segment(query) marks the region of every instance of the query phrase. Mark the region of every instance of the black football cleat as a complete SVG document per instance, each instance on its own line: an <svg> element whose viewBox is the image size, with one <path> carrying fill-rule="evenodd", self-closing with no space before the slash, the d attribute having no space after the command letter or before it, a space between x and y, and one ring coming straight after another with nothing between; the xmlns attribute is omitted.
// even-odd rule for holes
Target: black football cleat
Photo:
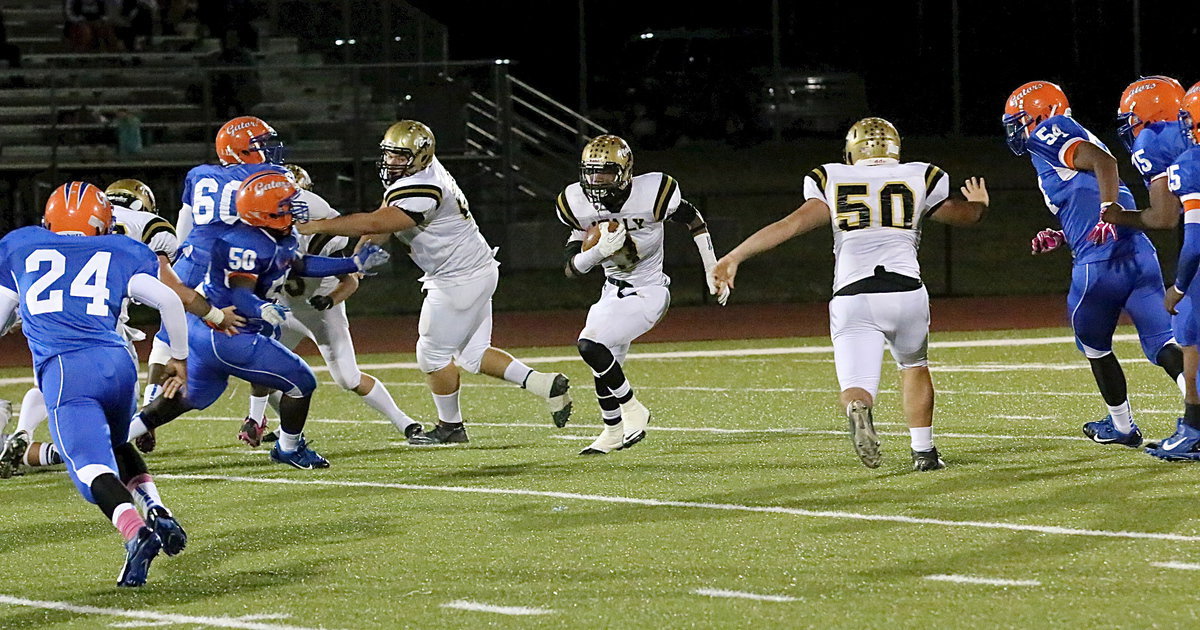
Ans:
<svg viewBox="0 0 1200 630"><path fill-rule="evenodd" d="M943 469L946 465L940 457L936 447L928 451L911 451L912 455L913 471L927 471Z"/></svg>
<svg viewBox="0 0 1200 630"><path fill-rule="evenodd" d="M434 445L464 443L468 443L469 439L464 424L448 425L439 422L431 431L426 432L410 437L408 442L412 445Z"/></svg>

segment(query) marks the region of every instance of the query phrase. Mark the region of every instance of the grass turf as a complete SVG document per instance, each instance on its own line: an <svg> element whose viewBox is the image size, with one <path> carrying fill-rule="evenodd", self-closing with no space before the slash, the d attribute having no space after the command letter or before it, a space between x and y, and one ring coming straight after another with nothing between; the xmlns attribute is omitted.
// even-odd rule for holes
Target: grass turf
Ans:
<svg viewBox="0 0 1200 630"><path fill-rule="evenodd" d="M95 508L82 502L62 473L34 473L1 482L0 596L157 613L220 617L218 625L246 615L281 615L244 624L334 629L420 627L854 627L1194 627L1200 614L1192 597L1200 572L1155 567L1153 561L1200 562L1200 542L1025 531L947 523L956 521L1200 536L1194 467L1160 462L1133 450L1081 441L1080 424L1105 415L1086 363L1069 342L1055 344L932 349L938 397L935 438L949 469L912 474L893 369L886 365L876 419L884 441L884 466L868 471L854 457L836 401L831 353L675 359L630 359L626 373L655 415L646 441L628 451L590 459L575 455L599 429L588 373L581 361L541 364L566 371L575 385L576 412L568 429L554 430L538 399L492 379L468 377L462 399L473 442L465 447L413 448L354 396L325 383L317 393L308 435L333 468L314 472L285 469L235 441L248 387L235 385L216 405L159 430L159 450L147 458L162 492L192 536L182 556L156 559L148 586L131 592L113 587L124 554L116 534ZM1116 352L1123 358L1138 423L1149 438L1171 434L1180 399L1172 383L1141 357L1136 342L1120 342ZM97 628L137 620L0 603L0 628ZM402 408L429 422L435 411L415 369L366 369L386 382ZM637 345L635 352L828 345L827 338ZM666 506L599 501L595 497L473 493L436 487L518 490L681 502ZM457 600L555 611L538 616L510 616L442 607ZM935 573L1041 582L1035 586L1002 586L929 581ZM934 341L1063 336L1056 330L938 335ZM694 594L704 588L793 597L791 603L719 598ZM215 476L307 482L320 479L332 485L299 485L187 478ZM800 512L754 512L708 505L789 507ZM520 350L521 357L570 355L570 348ZM863 520L853 515L938 519L939 523ZM413 360L411 355L365 355L363 364ZM0 385L0 397L19 400L27 384ZM28 376L28 370L5 370L0 378Z"/></svg>

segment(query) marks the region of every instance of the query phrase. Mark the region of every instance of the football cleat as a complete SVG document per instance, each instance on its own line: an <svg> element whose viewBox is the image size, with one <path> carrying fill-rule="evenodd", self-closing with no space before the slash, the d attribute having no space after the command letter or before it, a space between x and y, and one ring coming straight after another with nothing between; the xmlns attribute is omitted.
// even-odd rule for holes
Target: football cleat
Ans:
<svg viewBox="0 0 1200 630"><path fill-rule="evenodd" d="M419 422L415 422L405 428L404 431L405 438L411 442L415 438L423 438L425 434L423 427Z"/></svg>
<svg viewBox="0 0 1200 630"><path fill-rule="evenodd" d="M1132 424L1130 433L1122 433L1115 428L1110 414L1102 420L1085 423L1082 428L1083 433L1093 441L1102 444L1118 444L1133 448L1141 446L1143 442L1142 434L1136 424Z"/></svg>
<svg viewBox="0 0 1200 630"><path fill-rule="evenodd" d="M160 551L162 546L160 539L149 527L141 527L134 538L125 543L127 556L119 577L117 587L140 587L147 581L150 564Z"/></svg>
<svg viewBox="0 0 1200 630"><path fill-rule="evenodd" d="M911 451L913 466L913 471L924 471L937 470L945 468L945 462L941 459L936 447L928 451Z"/></svg>
<svg viewBox="0 0 1200 630"><path fill-rule="evenodd" d="M863 464L869 468L878 468L881 462L880 442L873 426L872 408L860 401L854 401L847 407L847 418L853 445Z"/></svg>
<svg viewBox="0 0 1200 630"><path fill-rule="evenodd" d="M613 425L606 425L599 437L590 445L581 451L579 455L603 455L624 448L624 432L623 422Z"/></svg>
<svg viewBox="0 0 1200 630"><path fill-rule="evenodd" d="M631 398L629 402L620 405L622 421L624 428L622 448L630 448L644 439L646 435L646 428L651 418L651 411L635 398Z"/></svg>
<svg viewBox="0 0 1200 630"><path fill-rule="evenodd" d="M156 442L155 429L150 428L147 433L134 439L134 446L142 453L150 453L156 449Z"/></svg>
<svg viewBox="0 0 1200 630"><path fill-rule="evenodd" d="M446 444L465 443L470 442L464 424L448 425L440 422L430 431L426 432L422 429L420 433L408 437L409 444L421 446Z"/></svg>
<svg viewBox="0 0 1200 630"><path fill-rule="evenodd" d="M270 453L270 458L277 463L290 465L296 468L307 470L321 468L329 468L330 464L327 460L309 447L304 437L300 436L296 451L283 451L280 447L280 443L276 442Z"/></svg>
<svg viewBox="0 0 1200 630"><path fill-rule="evenodd" d="M1175 434L1163 440L1155 447L1146 449L1147 453L1158 458L1171 461L1200 461L1200 430L1185 424L1183 418L1179 418L1177 422L1177 430Z"/></svg>
<svg viewBox="0 0 1200 630"><path fill-rule="evenodd" d="M158 537L161 543L163 551L169 556L174 556L183 551L187 543L187 534L175 519L162 506L157 506L148 511L146 518L148 527L152 529Z"/></svg>
<svg viewBox="0 0 1200 630"><path fill-rule="evenodd" d="M237 438L251 447L259 447L263 441L263 437L266 432L267 422L265 416L261 421L257 421L247 416L244 421L238 434Z"/></svg>
<svg viewBox="0 0 1200 630"><path fill-rule="evenodd" d="M569 420L573 405L569 392L569 380L563 373L555 374L547 402L554 425L559 428L565 427Z"/></svg>
<svg viewBox="0 0 1200 630"><path fill-rule="evenodd" d="M3 448L0 452L0 479L6 479L20 473L20 468L29 443L29 434L23 430L17 432L10 436L4 441Z"/></svg>

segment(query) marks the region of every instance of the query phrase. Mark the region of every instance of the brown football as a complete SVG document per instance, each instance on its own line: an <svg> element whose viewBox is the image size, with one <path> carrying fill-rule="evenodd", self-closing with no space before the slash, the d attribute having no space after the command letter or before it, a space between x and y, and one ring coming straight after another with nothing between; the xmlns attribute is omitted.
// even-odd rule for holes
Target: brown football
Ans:
<svg viewBox="0 0 1200 630"><path fill-rule="evenodd" d="M596 245L600 237L600 232L601 226L607 226L607 230L611 232L615 231L619 225L617 221L609 221L593 225L586 230L585 237L582 246L582 251L587 251Z"/></svg>

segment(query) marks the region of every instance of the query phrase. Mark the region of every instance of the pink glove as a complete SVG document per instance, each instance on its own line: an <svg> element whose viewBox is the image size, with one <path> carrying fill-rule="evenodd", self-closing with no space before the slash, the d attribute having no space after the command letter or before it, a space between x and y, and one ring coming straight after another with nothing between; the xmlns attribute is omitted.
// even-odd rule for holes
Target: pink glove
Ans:
<svg viewBox="0 0 1200 630"><path fill-rule="evenodd" d="M1111 240L1115 241L1118 238L1115 225L1101 221L1089 232L1088 239L1092 243L1098 245L1102 245Z"/></svg>
<svg viewBox="0 0 1200 630"><path fill-rule="evenodd" d="M1060 247L1065 244L1065 236L1062 230L1048 229L1039 232L1031 241L1031 248L1034 255L1052 251Z"/></svg>

